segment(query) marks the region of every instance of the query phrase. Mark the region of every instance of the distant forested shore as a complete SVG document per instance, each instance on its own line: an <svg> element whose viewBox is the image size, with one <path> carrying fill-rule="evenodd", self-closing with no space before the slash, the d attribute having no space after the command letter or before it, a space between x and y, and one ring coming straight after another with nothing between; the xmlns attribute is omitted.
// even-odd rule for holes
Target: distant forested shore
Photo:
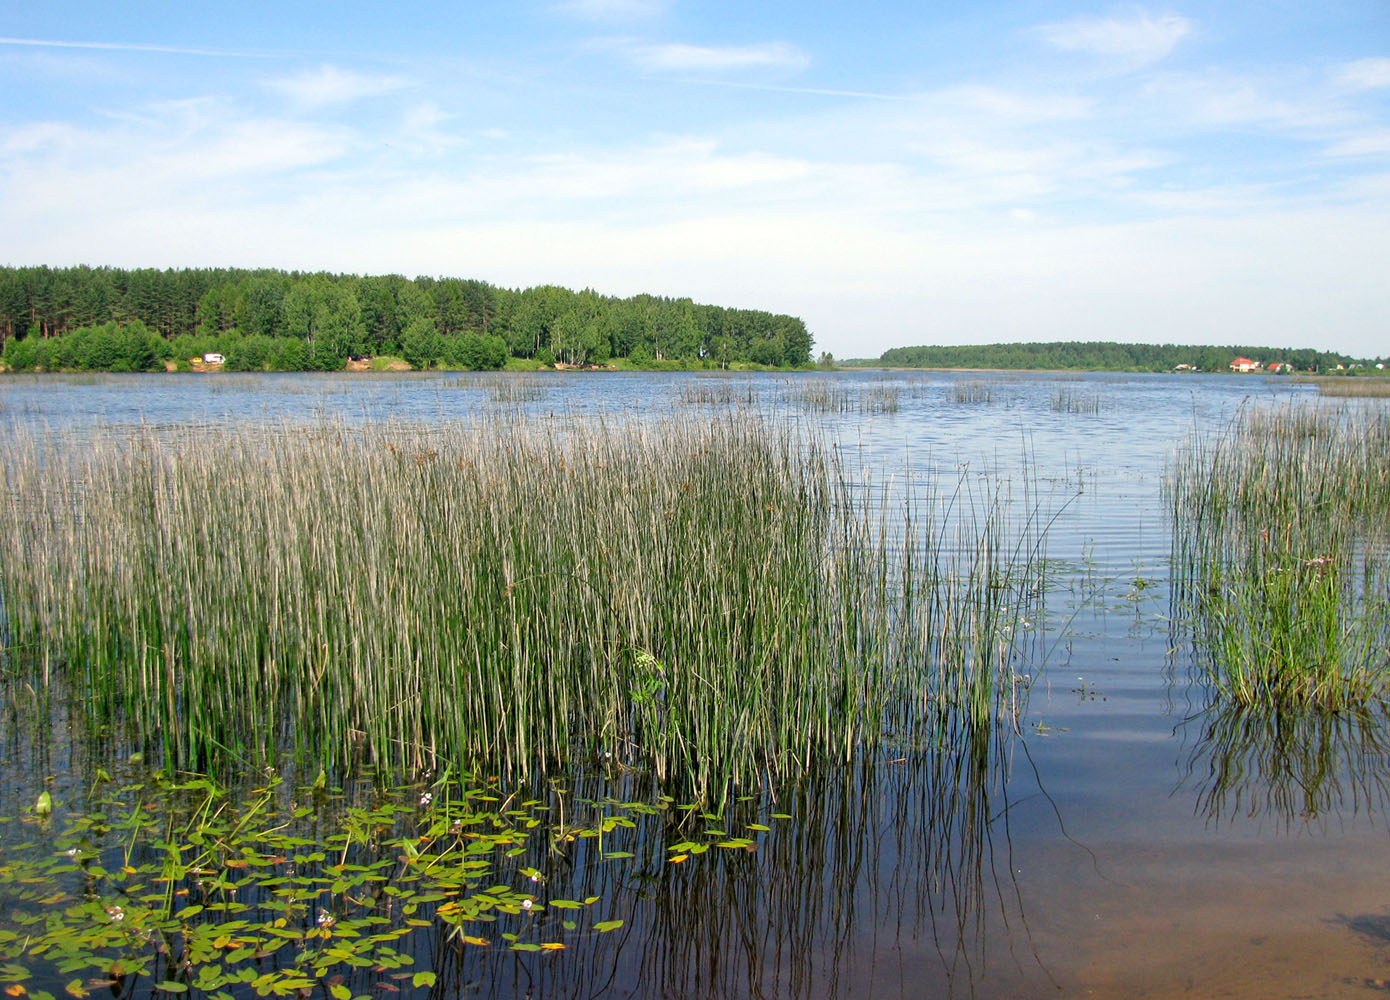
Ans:
<svg viewBox="0 0 1390 1000"><path fill-rule="evenodd" d="M526 364L585 367L624 358L630 366L797 367L810 365L812 339L802 319L758 310L731 308L645 294L621 298L551 286L512 290L471 279L290 272L271 269L138 269L45 267L0 267L0 359L10 371L69 370L139 371L189 367L192 359L220 356L219 366L234 370L339 370L354 358L395 356L415 367L500 368L519 359Z"/></svg>
<svg viewBox="0 0 1390 1000"><path fill-rule="evenodd" d="M1353 369L1353 364L1375 372L1374 363L1385 359L1359 359L1340 353L1309 348L1298 349L1233 345L1229 346L1157 345L1110 342L1052 342L951 346L918 346L894 348L884 352L878 362L862 362L904 367L978 369L1165 372L1179 370L1228 372L1236 359L1250 359L1266 372L1285 365L1298 372L1322 372Z"/></svg>

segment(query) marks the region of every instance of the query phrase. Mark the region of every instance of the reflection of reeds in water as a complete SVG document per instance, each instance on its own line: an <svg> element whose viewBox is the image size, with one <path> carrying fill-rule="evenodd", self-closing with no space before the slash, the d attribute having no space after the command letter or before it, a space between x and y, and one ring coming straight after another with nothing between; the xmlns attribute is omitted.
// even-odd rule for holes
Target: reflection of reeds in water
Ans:
<svg viewBox="0 0 1390 1000"><path fill-rule="evenodd" d="M1242 704L1301 705L1339 709L1377 699L1390 688L1390 565L1385 528L1390 511L1390 414L1287 406L1278 410L1248 410L1218 438L1195 437L1171 464L1164 484L1173 519L1174 592L1180 614L1188 617L1201 654L1211 668L1211 680L1223 694Z"/></svg>
<svg viewBox="0 0 1390 1000"><path fill-rule="evenodd" d="M952 388L952 398L955 403L970 404L991 403L994 399L994 388L991 383L983 380L970 380L955 383Z"/></svg>
<svg viewBox="0 0 1390 1000"><path fill-rule="evenodd" d="M984 721L1012 715L1014 628L1033 600L1034 546L1006 539L998 508L979 510L972 544L947 551L927 519L855 508L830 448L744 413L705 423L625 424L487 421L438 429L324 426L253 433L249 428L96 436L85 449L50 450L33 437L7 440L0 475L0 590L13 641L26 646L10 666L40 680L59 670L92 716L143 734L169 764L205 766L230 757L268 760L280 749L344 768L365 759L405 772L446 763L520 773L605 756L707 789L729 777L797 773L815 760L843 760L889 739L932 738L943 706L963 706Z"/></svg>
<svg viewBox="0 0 1390 1000"><path fill-rule="evenodd" d="M1383 708L1329 713L1246 707L1227 703L1213 706L1198 720L1202 733L1189 756L1185 782L1197 796L1196 811L1214 825L1252 817L1271 817L1288 829L1325 823L1342 815L1381 812L1390 800L1390 721Z"/></svg>
<svg viewBox="0 0 1390 1000"><path fill-rule="evenodd" d="M1098 414L1104 409L1105 401L1103 397L1094 393L1080 393L1070 388L1060 386L1055 388L1050 398L1051 411L1072 414Z"/></svg>
<svg viewBox="0 0 1390 1000"><path fill-rule="evenodd" d="M605 915L625 920L622 932L572 941L572 966L538 963L527 971L533 996L588 998L620 984L624 995L672 997L778 997L822 1000L882 995L873 964L888 943L932 942L939 962L920 965L922 995L969 996L986 971L1000 975L999 954L1028 955L1028 922L1009 865L1008 804L1002 770L1003 748L988 735L977 742L966 738L890 763L883 757L816 772L767 796L734 797L718 812L701 814L674 809L647 816L629 815L635 826L614 828L604 848L637 855L632 863L600 862L596 839L577 840L556 854L535 853L517 860L541 870L549 893L571 899L602 898ZM444 986L510 982L516 965L511 955L495 950L458 947L441 967ZM706 828L754 839L757 850L715 848L673 864L673 846L690 841L710 842ZM615 788L575 784L564 800L621 802L643 797L638 785ZM1024 981L1045 979L1041 969L1020 964L1008 973Z"/></svg>
<svg viewBox="0 0 1390 1000"><path fill-rule="evenodd" d="M336 979L365 994L387 968L434 980L438 995L580 997L602 996L835 998L883 995L874 968L886 944L917 950L929 939L939 960L919 966L923 994L971 996L983 969L999 975L1001 953L1027 955L1027 915L1012 876L1007 788L1008 738L979 730L970 716L949 713L952 737L900 758L868 757L808 774L779 788L738 788L695 809L664 793L651 776L620 769L532 779L517 785L437 783L348 797L322 782L295 790L257 773L237 798L198 778L177 786L163 778L94 786L86 816L73 801L56 844L7 845L7 871L19 880L0 919L0 963L6 970L60 946L66 961L144 969L154 982L177 974L206 993L252 969L267 993L289 994L299 978ZM170 948L180 940L211 940L236 934L238 949ZM305 942L292 963L261 962L286 938ZM16 934L16 913L49 907L49 919ZM1027 983L1046 974L1022 958L1010 977ZM28 987L48 988L55 973L40 962ZM136 897L127 885L153 878L161 891ZM73 885L73 858L81 858L84 881Z"/></svg>

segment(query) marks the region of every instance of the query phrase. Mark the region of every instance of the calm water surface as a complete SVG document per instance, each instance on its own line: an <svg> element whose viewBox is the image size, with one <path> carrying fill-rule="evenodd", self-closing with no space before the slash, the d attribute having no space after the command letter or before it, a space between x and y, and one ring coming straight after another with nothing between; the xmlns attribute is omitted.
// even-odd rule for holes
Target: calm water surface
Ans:
<svg viewBox="0 0 1390 1000"><path fill-rule="evenodd" d="M1167 521L1160 493L1165 461L1195 427L1217 431L1241 408L1315 397L1312 387L1252 377L877 374L710 376L620 373L593 375L11 377L0 381L0 420L80 440L94 425L207 425L236 421L449 421L512 407L557 422L595 413L619 420L712 413L749 400L766 414L818 424L841 451L848 475L869 490L926 489L984 499L1002 490L1016 516L1048 523L1046 554L1055 569L1046 620L1035 624L1033 682L1017 736L982 759L869 761L788 791L796 827L770 838L764 850L686 872L577 870L575 897L592 888L618 900L629 927L592 947L544 957L469 957L442 970L436 995L608 997L1366 997L1390 989L1390 848L1385 819L1386 739L1372 722L1251 719L1218 714L1193 674L1191 653L1170 620ZM827 386L838 401L833 412L809 412L806 386ZM872 412L884 393L896 393L896 412ZM13 814L23 793L5 789L0 805ZM28 751L13 741L4 751L16 762Z"/></svg>

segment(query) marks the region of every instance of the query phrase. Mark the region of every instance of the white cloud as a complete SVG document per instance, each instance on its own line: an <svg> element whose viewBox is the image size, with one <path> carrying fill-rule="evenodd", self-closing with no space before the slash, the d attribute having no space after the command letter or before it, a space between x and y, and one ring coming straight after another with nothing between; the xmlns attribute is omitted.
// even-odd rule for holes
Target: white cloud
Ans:
<svg viewBox="0 0 1390 1000"><path fill-rule="evenodd" d="M1390 58L1366 58L1342 65L1333 77L1338 85L1351 90L1370 90L1390 87Z"/></svg>
<svg viewBox="0 0 1390 1000"><path fill-rule="evenodd" d="M306 70L294 76L267 82L270 88L284 95L296 106L306 109L314 109L387 94L409 86L411 82L401 77L364 75L327 64L313 70Z"/></svg>
<svg viewBox="0 0 1390 1000"><path fill-rule="evenodd" d="M668 5L666 0L565 0L554 5L553 9L562 13L590 20L603 21L625 21L656 16L664 12Z"/></svg>
<svg viewBox="0 0 1390 1000"><path fill-rule="evenodd" d="M1334 157L1353 157L1384 156L1390 153L1390 129L1378 129L1346 137L1330 145L1325 151L1326 155Z"/></svg>
<svg viewBox="0 0 1390 1000"><path fill-rule="evenodd" d="M1095 102L1090 98L1080 96L1017 92L984 85L965 85L935 92L929 97L933 104L958 108L993 119L1019 123L1051 122L1087 118L1092 112Z"/></svg>
<svg viewBox="0 0 1390 1000"><path fill-rule="evenodd" d="M1082 18L1046 25L1038 29L1046 41L1062 51L1087 53L1120 60L1133 67L1150 64L1167 56L1179 42L1192 32L1193 23L1180 15L1170 14L1155 16L1143 10L1130 15L1101 18Z"/></svg>
<svg viewBox="0 0 1390 1000"><path fill-rule="evenodd" d="M1333 99L1324 90L1292 81L1213 71L1200 74L1157 73L1144 83L1142 93L1147 96L1149 107L1144 113L1150 123L1166 118L1181 128L1199 127L1258 126L1300 135L1354 126L1360 118L1346 102Z"/></svg>
<svg viewBox="0 0 1390 1000"><path fill-rule="evenodd" d="M738 46L701 46L677 43L660 45L634 45L629 48L629 54L642 68L654 71L694 72L719 72L766 68L788 70L803 70L810 62L809 56L797 46L780 41Z"/></svg>
<svg viewBox="0 0 1390 1000"><path fill-rule="evenodd" d="M0 37L0 45L47 48L82 49L110 51L154 53L242 58L262 58L264 54L254 52L134 43L78 41Z"/></svg>

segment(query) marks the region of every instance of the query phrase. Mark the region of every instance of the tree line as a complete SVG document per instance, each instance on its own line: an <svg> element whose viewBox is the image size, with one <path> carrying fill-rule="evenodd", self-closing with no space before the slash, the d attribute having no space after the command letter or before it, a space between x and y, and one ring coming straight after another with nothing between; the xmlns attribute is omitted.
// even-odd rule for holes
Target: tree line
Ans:
<svg viewBox="0 0 1390 1000"><path fill-rule="evenodd" d="M1202 371L1226 372L1236 356L1260 361L1267 368L1274 363L1288 363L1299 371L1324 371L1354 361L1349 355L1309 348L1293 349L1253 346L1189 346L1169 344L1156 345L1107 342L1050 342L949 346L920 346L892 348L881 355L881 363L905 367L1002 369L1007 370L1172 371L1183 365Z"/></svg>
<svg viewBox="0 0 1390 1000"><path fill-rule="evenodd" d="M514 290L471 279L291 272L269 269L133 269L41 266L0 268L0 344L10 368L86 368L118 354L112 364L140 371L163 360L215 352L226 356L229 368L339 368L348 357L398 355L415 366L501 367L507 356L580 365L624 357L638 363L663 361L801 366L810 364L812 338L800 318L757 310L728 308L645 294L621 298L551 286Z"/></svg>

